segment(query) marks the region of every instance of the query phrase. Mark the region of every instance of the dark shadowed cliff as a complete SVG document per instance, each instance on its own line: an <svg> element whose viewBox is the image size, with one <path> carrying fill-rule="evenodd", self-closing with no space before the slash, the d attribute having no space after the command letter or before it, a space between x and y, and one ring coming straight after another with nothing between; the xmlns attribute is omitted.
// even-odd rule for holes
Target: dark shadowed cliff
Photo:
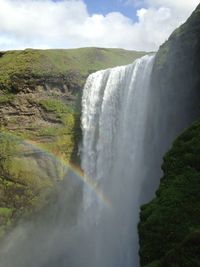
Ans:
<svg viewBox="0 0 200 267"><path fill-rule="evenodd" d="M164 174L155 198L149 204L143 205L141 209L139 229L141 266L156 267L196 267L200 266L200 259L199 255L200 247L200 156L200 128L199 126L200 88L200 4L188 20L170 36L169 40L165 44L161 46L156 56L152 79L152 86L161 93L161 99L156 98L156 94L153 96L155 105L162 103L163 111L168 107L169 113L168 121L162 121L162 113L160 116L160 129L159 134L164 137L166 133L174 135L173 130L167 129L166 125L171 125L171 129L175 128L179 131L181 131L195 120L197 121L181 135L174 143L170 151L165 155L162 167Z"/></svg>

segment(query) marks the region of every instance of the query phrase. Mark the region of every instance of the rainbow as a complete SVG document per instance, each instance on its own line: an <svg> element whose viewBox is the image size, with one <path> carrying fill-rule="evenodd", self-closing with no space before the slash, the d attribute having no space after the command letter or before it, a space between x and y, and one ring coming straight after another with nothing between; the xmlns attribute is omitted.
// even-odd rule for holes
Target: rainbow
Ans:
<svg viewBox="0 0 200 267"><path fill-rule="evenodd" d="M84 172L81 168L81 167L75 164L64 159L61 155L56 155L58 154L54 153L46 148L44 148L41 144L36 142L36 141L25 139L14 134L9 132L3 131L0 135L1 136L8 136L8 137L16 140L20 143L29 145L33 148L38 150L59 162L67 171L71 171L82 181L94 192L96 196L106 207L111 208L111 203L107 197L103 192L100 187L95 180L88 176L84 174Z"/></svg>

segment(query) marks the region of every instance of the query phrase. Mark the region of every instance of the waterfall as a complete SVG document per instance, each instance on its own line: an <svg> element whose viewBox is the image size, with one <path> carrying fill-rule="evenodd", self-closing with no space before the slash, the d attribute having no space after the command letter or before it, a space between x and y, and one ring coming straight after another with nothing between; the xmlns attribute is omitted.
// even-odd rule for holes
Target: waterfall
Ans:
<svg viewBox="0 0 200 267"><path fill-rule="evenodd" d="M145 140L148 124L148 104L150 92L150 79L154 60L154 56L146 56L137 60L133 64L126 66L118 67L97 72L89 76L84 89L82 101L82 120L83 138L82 165L85 175L94 181L95 187L84 186L84 213L87 218L87 225L96 225L93 243L94 251L90 254L94 255L90 266L101 267L115 267L119 266L134 267L138 266L138 248L137 227L139 212L139 208L141 204L142 186L146 178L147 173L145 167L145 153L147 149ZM98 196L99 189L103 194L103 199Z"/></svg>
<svg viewBox="0 0 200 267"><path fill-rule="evenodd" d="M82 128L83 132L82 165L85 175L83 187L83 200L79 211L76 215L76 221L69 222L70 215L73 211L73 202L80 194L80 178L73 173L68 173L63 188L59 189L59 198L35 221L26 222L18 226L10 233L1 247L0 256L0 266L5 267L101 267L139 267L137 226L140 206L146 199L147 192L143 189L152 166L150 153L153 143L149 142L155 132L148 134L149 122L154 123L154 113L153 109L149 120L151 96L150 78L154 60L154 56L145 56L130 65L99 71L89 76L83 92L82 105ZM160 167L161 155L155 168L159 171L149 179L156 177L158 183L160 176ZM150 187L150 196L152 197L156 187L153 183Z"/></svg>
<svg viewBox="0 0 200 267"><path fill-rule="evenodd" d="M161 170L162 158L176 136L196 118L199 113L195 99L199 100L199 93L193 89L171 86L164 84L160 87L160 81L154 70L154 56L146 56L129 65L96 72L88 77L83 93L82 104L82 128L83 132L82 167L85 173L84 177L77 172L67 171L65 179L57 188L58 195L53 203L35 219L21 223L12 230L7 237L0 245L0 267L127 267L139 267L137 224L139 219L139 206L153 198L156 189L162 176ZM178 77L176 83L180 82Z"/></svg>

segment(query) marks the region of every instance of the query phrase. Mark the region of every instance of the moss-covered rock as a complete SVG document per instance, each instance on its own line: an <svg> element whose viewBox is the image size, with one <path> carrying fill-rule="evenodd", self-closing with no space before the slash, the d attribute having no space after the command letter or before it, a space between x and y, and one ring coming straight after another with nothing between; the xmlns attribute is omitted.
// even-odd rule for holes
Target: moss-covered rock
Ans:
<svg viewBox="0 0 200 267"><path fill-rule="evenodd" d="M38 93L17 93L13 98L6 94L4 95L9 97L9 101L1 101L1 122L0 145L0 210L8 209L12 211L7 217L0 215L1 237L10 229L14 226L19 219L26 218L33 214L37 213L49 203L51 196L55 195L54 193L59 185L66 176L69 163L72 159L78 161L78 157L77 153L81 135L80 124L76 125L80 117L80 111L76 109L76 101L72 102L66 101L63 94L54 95L48 92L42 92Z"/></svg>
<svg viewBox="0 0 200 267"><path fill-rule="evenodd" d="M153 201L146 205L142 206L141 210L139 230L140 234L140 245L141 265L145 266L151 262L158 261L157 266L162 267L169 267L173 266L182 267L196 267L200 265L199 250L200 252L200 196L199 192L200 188L200 120L198 120L175 141L171 150L166 154L162 168L164 172L164 176L161 181L159 189L156 193L156 197Z"/></svg>

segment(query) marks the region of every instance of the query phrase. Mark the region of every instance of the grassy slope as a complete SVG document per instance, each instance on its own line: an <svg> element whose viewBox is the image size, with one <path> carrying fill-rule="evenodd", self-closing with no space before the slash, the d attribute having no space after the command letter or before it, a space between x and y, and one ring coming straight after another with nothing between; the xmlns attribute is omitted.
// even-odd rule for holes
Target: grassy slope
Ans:
<svg viewBox="0 0 200 267"><path fill-rule="evenodd" d="M71 72L74 72L78 74L79 83L82 85L89 74L94 71L119 65L123 65L128 64L132 62L137 58L147 54L144 52L129 51L121 49L88 48L82 48L78 49L58 50L41 50L27 49L23 51L16 51L0 52L0 88L5 88L9 89L13 75L20 75L31 74L33 77L67 75Z"/></svg>
<svg viewBox="0 0 200 267"><path fill-rule="evenodd" d="M196 267L200 266L200 259L199 255L200 247L200 196L199 192L200 186L200 120L187 130L175 141L171 150L166 154L162 168L164 172L164 176L161 181L159 189L156 193L156 198L150 203L142 207L141 214L141 222L139 226L140 235L141 239L140 243L141 247L140 254L145 255L142 259L142 266L148 263L148 266L157 267Z"/></svg>

